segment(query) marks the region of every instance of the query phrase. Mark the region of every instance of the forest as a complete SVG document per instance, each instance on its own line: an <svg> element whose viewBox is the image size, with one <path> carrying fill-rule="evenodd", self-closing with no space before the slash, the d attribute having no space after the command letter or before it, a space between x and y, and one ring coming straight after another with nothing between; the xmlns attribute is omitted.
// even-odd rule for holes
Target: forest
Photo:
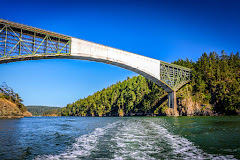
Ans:
<svg viewBox="0 0 240 160"><path fill-rule="evenodd" d="M229 55L222 51L220 56L215 52L208 54L204 53L198 60L197 62L193 62L188 60L189 59L183 60L179 60L173 63L183 66L187 67L192 69L192 80L188 86L192 95L197 100L199 100L205 104L212 104L212 110L218 113L232 115L239 114L240 110L240 61L239 52L235 53L237 54L232 53Z"/></svg>
<svg viewBox="0 0 240 160"><path fill-rule="evenodd" d="M223 50L219 56L215 51L208 54L204 53L196 62L190 61L188 59L184 60L180 59L172 63L187 67L192 69L192 81L180 89L177 93L177 98L180 100L187 96L184 91L189 92L194 100L204 105L201 106L206 106L206 104L211 104L211 110L217 113L230 115L239 114L240 98L240 89L239 85L240 75L240 60L239 53L227 55ZM61 112L61 116L109 116L144 115L166 115L167 107L167 93L161 88L154 83L141 76L135 76L137 77L129 78L123 82L119 82L102 90L97 92L90 96L67 105L67 107L63 108Z"/></svg>
<svg viewBox="0 0 240 160"><path fill-rule="evenodd" d="M187 59L185 60L180 59L172 63L193 69L192 70L192 81L177 91L178 105L185 98L186 102L190 98L201 106L203 111L205 106L211 106L210 108L212 112L224 115L234 115L240 113L240 89L239 85L240 81L240 61L239 52L228 54L222 51L220 55L215 52L212 52L208 54L204 53L196 62ZM154 83L141 76L136 76L110 86L87 97L67 105L61 112L61 116L121 116L144 115L167 115L167 93L161 88ZM186 111L189 107L185 107Z"/></svg>
<svg viewBox="0 0 240 160"><path fill-rule="evenodd" d="M28 111L32 113L33 116L40 116L47 115L45 114L49 112L49 110L54 110L58 111L57 110L62 108L60 107L56 107L42 106L26 106Z"/></svg>
<svg viewBox="0 0 240 160"><path fill-rule="evenodd" d="M68 104L67 107L63 108L61 114L65 116L115 116L132 115L139 114L137 115L150 114L153 112L157 105L156 100L167 95L163 89L159 87L154 83L141 76L135 76L137 77L129 78L123 82L119 82L107 88L97 92L90 96L84 99L81 99L71 104Z"/></svg>

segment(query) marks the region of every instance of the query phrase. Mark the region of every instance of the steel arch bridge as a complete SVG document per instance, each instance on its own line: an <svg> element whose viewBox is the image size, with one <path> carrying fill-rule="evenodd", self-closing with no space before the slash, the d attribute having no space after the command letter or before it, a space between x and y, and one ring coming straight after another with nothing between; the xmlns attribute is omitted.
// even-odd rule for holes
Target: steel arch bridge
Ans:
<svg viewBox="0 0 240 160"><path fill-rule="evenodd" d="M91 42L75 38L68 36L45 30L21 24L1 19L0 20L0 64L18 61L46 59L58 59L62 58L67 59L77 59L101 62L118 66L137 73L151 80L168 92L168 106L176 111L176 91L191 80L191 69L151 58L125 51L114 48Z"/></svg>

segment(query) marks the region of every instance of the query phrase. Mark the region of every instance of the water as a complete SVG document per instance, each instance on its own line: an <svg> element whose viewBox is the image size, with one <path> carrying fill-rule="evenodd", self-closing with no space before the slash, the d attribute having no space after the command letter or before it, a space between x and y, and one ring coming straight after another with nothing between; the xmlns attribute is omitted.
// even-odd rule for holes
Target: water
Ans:
<svg viewBox="0 0 240 160"><path fill-rule="evenodd" d="M0 159L34 159L38 160L53 159L87 159L142 159L142 160L151 159L240 159L240 116L226 116L222 117L121 117L37 117L17 119L10 119L0 120Z"/></svg>

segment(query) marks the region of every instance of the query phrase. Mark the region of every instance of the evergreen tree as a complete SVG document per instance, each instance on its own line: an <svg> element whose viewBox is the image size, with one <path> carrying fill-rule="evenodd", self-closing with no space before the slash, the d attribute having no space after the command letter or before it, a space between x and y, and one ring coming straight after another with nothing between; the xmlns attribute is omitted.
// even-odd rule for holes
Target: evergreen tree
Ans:
<svg viewBox="0 0 240 160"><path fill-rule="evenodd" d="M192 69L192 81L187 85L181 88L187 92L190 92L195 99L205 104L209 103L213 105L213 110L220 113L229 114L235 114L240 111L240 57L238 51L236 54L232 53L229 56L223 50L220 57L216 52L211 52L209 55L205 53L195 62L187 59L185 60L180 59L173 64L175 64L190 68ZM166 102L164 106L158 103L167 93L161 88L154 83L141 76L137 76L132 78L128 77L125 81L116 83L116 84L95 93L87 98L81 99L71 104L68 104L66 108L63 108L61 114L65 116L98 116L111 115L130 114L163 113L166 109ZM0 92L6 92L7 96L11 95L11 99L19 99L16 94L14 95L6 86L1 88ZM180 94L180 98L186 96Z"/></svg>

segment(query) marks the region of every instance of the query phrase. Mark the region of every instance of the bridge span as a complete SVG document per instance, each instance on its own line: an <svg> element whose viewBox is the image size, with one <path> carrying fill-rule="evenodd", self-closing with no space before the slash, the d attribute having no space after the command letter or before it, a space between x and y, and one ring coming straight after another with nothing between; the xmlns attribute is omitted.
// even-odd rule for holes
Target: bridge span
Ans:
<svg viewBox="0 0 240 160"><path fill-rule="evenodd" d="M91 42L53 32L17 23L1 19L0 20L0 64L18 61L46 59L77 59L101 62L121 67L139 74L154 82L168 92L168 106L173 109L175 115L177 115L176 91L191 80L191 69L144 56L129 52L114 48Z"/></svg>

